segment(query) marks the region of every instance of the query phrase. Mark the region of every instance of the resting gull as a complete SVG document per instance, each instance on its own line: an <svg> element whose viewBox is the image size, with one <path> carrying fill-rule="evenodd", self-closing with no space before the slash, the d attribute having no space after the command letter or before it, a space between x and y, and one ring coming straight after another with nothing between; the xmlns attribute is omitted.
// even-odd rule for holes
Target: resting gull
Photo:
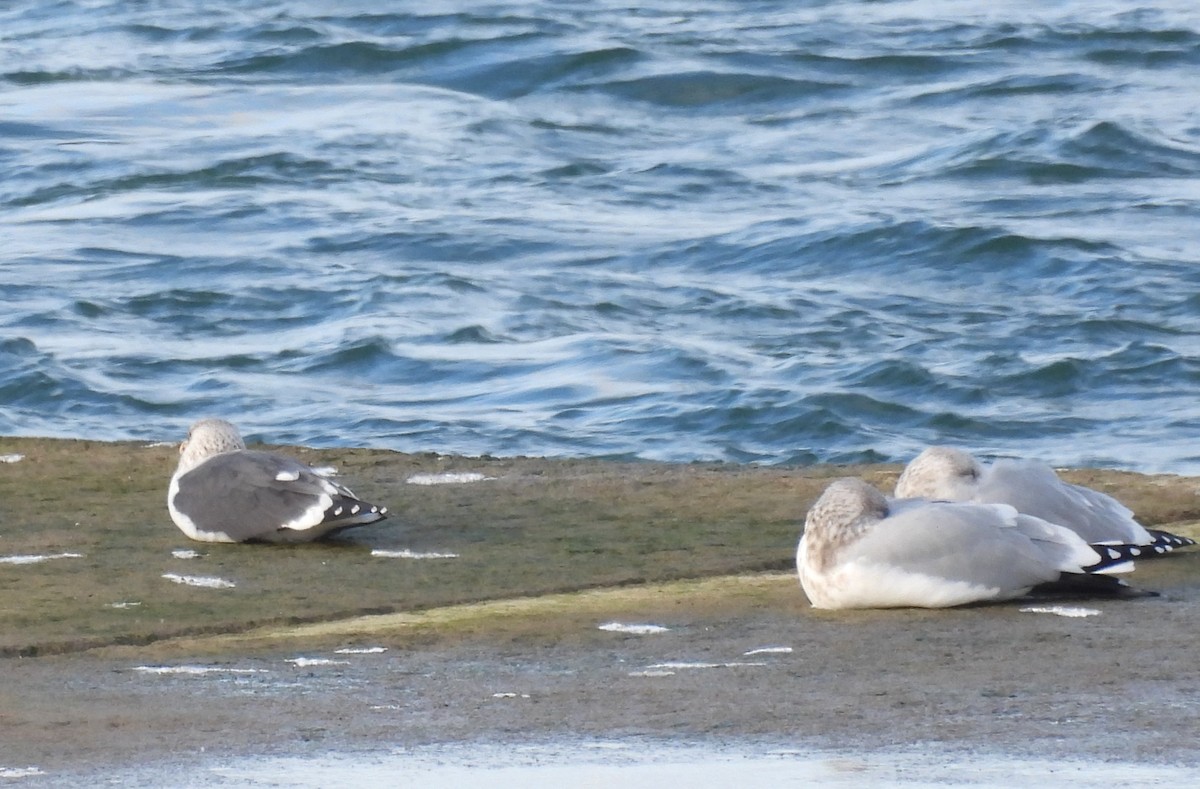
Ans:
<svg viewBox="0 0 1200 789"><path fill-rule="evenodd" d="M313 469L288 457L265 452L247 450L236 427L222 419L204 419L194 424L180 447L181 456L168 490L168 508L173 521L190 539L208 542L304 542L319 539L345 529L377 522L386 517L386 509L361 501L347 488L323 477Z"/></svg>
<svg viewBox="0 0 1200 789"><path fill-rule="evenodd" d="M919 499L890 500L863 480L847 478L833 481L810 509L797 550L797 570L802 587L814 607L830 609L908 607L937 608L1020 597L1041 585L1080 580L1085 590L1099 593L1134 592L1116 578L1091 574L1132 570L1125 546L1091 547L1070 530L1018 512L1008 505L935 502Z"/></svg>
<svg viewBox="0 0 1200 789"><path fill-rule="evenodd" d="M1133 512L1108 494L1062 481L1051 467L1036 462L1019 460L999 460L985 468L970 454L958 448L935 446L926 449L908 464L897 482L894 494L900 498L920 498L981 503L999 503L1011 505L1019 511L1070 528L1090 544L1125 544L1142 546L1140 553L1147 557L1162 555L1177 547L1196 544L1194 540L1158 530L1147 530L1134 519Z"/></svg>

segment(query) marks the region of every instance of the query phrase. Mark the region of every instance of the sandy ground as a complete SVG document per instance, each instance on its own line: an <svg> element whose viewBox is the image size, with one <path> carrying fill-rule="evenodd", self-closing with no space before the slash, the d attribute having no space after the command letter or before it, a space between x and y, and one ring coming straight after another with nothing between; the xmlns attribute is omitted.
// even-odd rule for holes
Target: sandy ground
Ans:
<svg viewBox="0 0 1200 789"><path fill-rule="evenodd" d="M939 753L998 753L1029 757L1066 756L1199 766L1194 737L1200 726L1200 676L1194 658L1200 615L1200 550L1142 563L1131 580L1161 596L1143 599L1038 601L1096 613L1077 617L1025 611L1028 601L943 611L818 612L810 608L787 566L805 509L831 476L858 472L885 484L897 469L790 469L420 457L360 451L293 453L340 466L362 494L386 499L400 524L359 532L345 544L304 548L187 545L166 519L162 499L172 460L169 448L93 443L79 462L79 443L2 439L0 454L24 453L27 459L0 468L0 555L83 554L29 565L0 565L5 680L0 686L0 772L35 767L42 774L4 779L27 785L81 785L132 764L159 765L182 781L199 764L246 754L342 753L435 743L603 738L765 743L851 752L917 746ZM1118 493L1146 522L1195 536L1197 480L1078 470L1071 477ZM163 581L164 569L176 566L236 579L234 589L199 589ZM411 473L474 470L493 479L463 485L417 486L403 482ZM380 561L368 548L456 552L459 559ZM124 477L118 485L67 484L73 472ZM660 625L665 632L639 634L599 629L606 622ZM190 546L207 555L179 560L170 553Z"/></svg>

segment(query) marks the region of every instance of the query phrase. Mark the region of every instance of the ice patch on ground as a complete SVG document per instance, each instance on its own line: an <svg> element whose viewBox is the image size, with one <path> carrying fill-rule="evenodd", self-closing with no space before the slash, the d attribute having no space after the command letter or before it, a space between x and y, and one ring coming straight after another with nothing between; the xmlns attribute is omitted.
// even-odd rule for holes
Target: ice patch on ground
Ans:
<svg viewBox="0 0 1200 789"><path fill-rule="evenodd" d="M376 654L386 652L389 648L376 646L377 647L348 647L335 650L335 654Z"/></svg>
<svg viewBox="0 0 1200 789"><path fill-rule="evenodd" d="M769 664L762 662L735 661L731 662L700 662L678 661L668 661L647 666L645 670L672 670L726 668L749 667L762 667Z"/></svg>
<svg viewBox="0 0 1200 789"><path fill-rule="evenodd" d="M1101 610L1082 607L1057 605L1051 605L1049 606L1030 606L1019 609L1020 612L1027 613L1043 613L1072 618L1081 618L1098 615L1102 614Z"/></svg>
<svg viewBox="0 0 1200 789"><path fill-rule="evenodd" d="M197 576L181 575L173 573L167 573L160 576L175 583L189 586L207 588L236 588L236 583L221 578L208 576Z"/></svg>
<svg viewBox="0 0 1200 789"><path fill-rule="evenodd" d="M139 601L120 601L107 604L107 607L120 610L136 607L143 604Z"/></svg>
<svg viewBox="0 0 1200 789"><path fill-rule="evenodd" d="M670 628L658 625L650 624L630 624L615 622L610 622L599 625L598 629L605 631L642 635L655 634L669 632Z"/></svg>
<svg viewBox="0 0 1200 789"><path fill-rule="evenodd" d="M25 458L24 454L14 453L0 455L0 463L15 463L19 462Z"/></svg>
<svg viewBox="0 0 1200 789"><path fill-rule="evenodd" d="M446 559L459 558L459 554L455 553L427 552L417 552L406 549L398 550L374 549L371 552L371 556L383 558L429 559Z"/></svg>
<svg viewBox="0 0 1200 789"><path fill-rule="evenodd" d="M446 472L436 474L430 473L414 474L406 479L406 484L423 485L456 484L463 484L493 479L480 473L472 472Z"/></svg>
<svg viewBox="0 0 1200 789"><path fill-rule="evenodd" d="M324 658L297 657L284 661L299 667L327 666L338 665L349 665L349 661Z"/></svg>
<svg viewBox="0 0 1200 789"><path fill-rule="evenodd" d="M201 557L204 555L192 549L176 549L172 551L172 556L177 559L192 559Z"/></svg>
<svg viewBox="0 0 1200 789"><path fill-rule="evenodd" d="M217 666L181 665L177 666L154 666L142 665L133 667L133 671L149 674L166 675L172 674L183 675L230 674L245 674L268 673L268 669L240 668Z"/></svg>
<svg viewBox="0 0 1200 789"><path fill-rule="evenodd" d="M60 554L42 555L13 555L0 557L0 564L8 564L21 565L38 563L51 560L70 558L83 558L83 554L75 553L58 553Z"/></svg>

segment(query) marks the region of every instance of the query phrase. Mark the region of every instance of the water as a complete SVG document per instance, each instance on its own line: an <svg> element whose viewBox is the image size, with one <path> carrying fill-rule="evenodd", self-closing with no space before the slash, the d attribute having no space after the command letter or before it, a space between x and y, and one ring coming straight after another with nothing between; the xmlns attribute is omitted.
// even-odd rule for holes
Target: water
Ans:
<svg viewBox="0 0 1200 789"><path fill-rule="evenodd" d="M92 781L111 784L186 787L285 787L303 789L352 783L361 787L418 786L491 789L570 786L590 789L615 786L650 789L672 784L702 789L720 789L731 786L830 787L902 786L910 789L948 787L1002 789L1020 781L1045 786L1068 786L1079 789L1119 786L1145 788L1184 785L1195 779L1195 771L1186 767L1061 759L1030 759L983 753L957 753L936 747L920 751L839 753L776 748L735 742L722 747L688 743L590 741L579 743L541 743L513 746L473 744L400 749L391 752L327 755L306 758L276 757L215 760L206 767L189 766L186 770L148 766L113 776L89 776Z"/></svg>
<svg viewBox="0 0 1200 789"><path fill-rule="evenodd" d="M1200 113L1194 100L1200 17L1192 2L945 3L941 2L663 2L643 10L612 2L428 3L410 11L372 3L17 1L0 8L0 434L177 440L197 416L223 414L261 440L446 452L787 463L906 460L930 442L958 443L983 455L1027 455L1058 463L1200 474L1200 267Z"/></svg>

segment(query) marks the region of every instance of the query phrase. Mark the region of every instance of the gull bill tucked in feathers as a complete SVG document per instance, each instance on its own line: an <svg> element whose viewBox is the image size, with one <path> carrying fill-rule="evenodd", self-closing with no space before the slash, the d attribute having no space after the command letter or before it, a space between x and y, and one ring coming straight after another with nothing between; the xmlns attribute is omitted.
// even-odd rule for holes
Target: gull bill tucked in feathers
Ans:
<svg viewBox="0 0 1200 789"><path fill-rule="evenodd" d="M967 452L952 447L936 446L925 450L908 464L897 482L894 495L899 498L922 498L964 502L1008 504L1024 514L1035 516L1070 529L1092 544L1125 544L1142 546L1142 550L1133 554L1148 557L1164 554L1178 547L1195 544L1193 540L1157 530L1147 530L1134 519L1132 511L1107 494L1063 481L1051 467L1033 461L1001 460L985 467Z"/></svg>
<svg viewBox="0 0 1200 789"><path fill-rule="evenodd" d="M386 517L386 509L358 499L353 492L298 461L277 454L247 450L238 430L228 421L207 418L194 424L180 449L181 456L168 490L168 508L173 521L190 539L209 542L309 542L346 529L380 521Z"/></svg>
<svg viewBox="0 0 1200 789"><path fill-rule="evenodd" d="M1042 585L1061 581L1066 576L1125 571L1133 568L1123 547L1092 547L1069 529L1020 513L1008 505L934 502L919 499L890 500L874 487L857 478L834 481L810 509L797 551L797 569L802 587L814 607L832 609L906 607L936 608L1017 598ZM1125 586L1114 577L1095 578L1099 587L1111 589Z"/></svg>

